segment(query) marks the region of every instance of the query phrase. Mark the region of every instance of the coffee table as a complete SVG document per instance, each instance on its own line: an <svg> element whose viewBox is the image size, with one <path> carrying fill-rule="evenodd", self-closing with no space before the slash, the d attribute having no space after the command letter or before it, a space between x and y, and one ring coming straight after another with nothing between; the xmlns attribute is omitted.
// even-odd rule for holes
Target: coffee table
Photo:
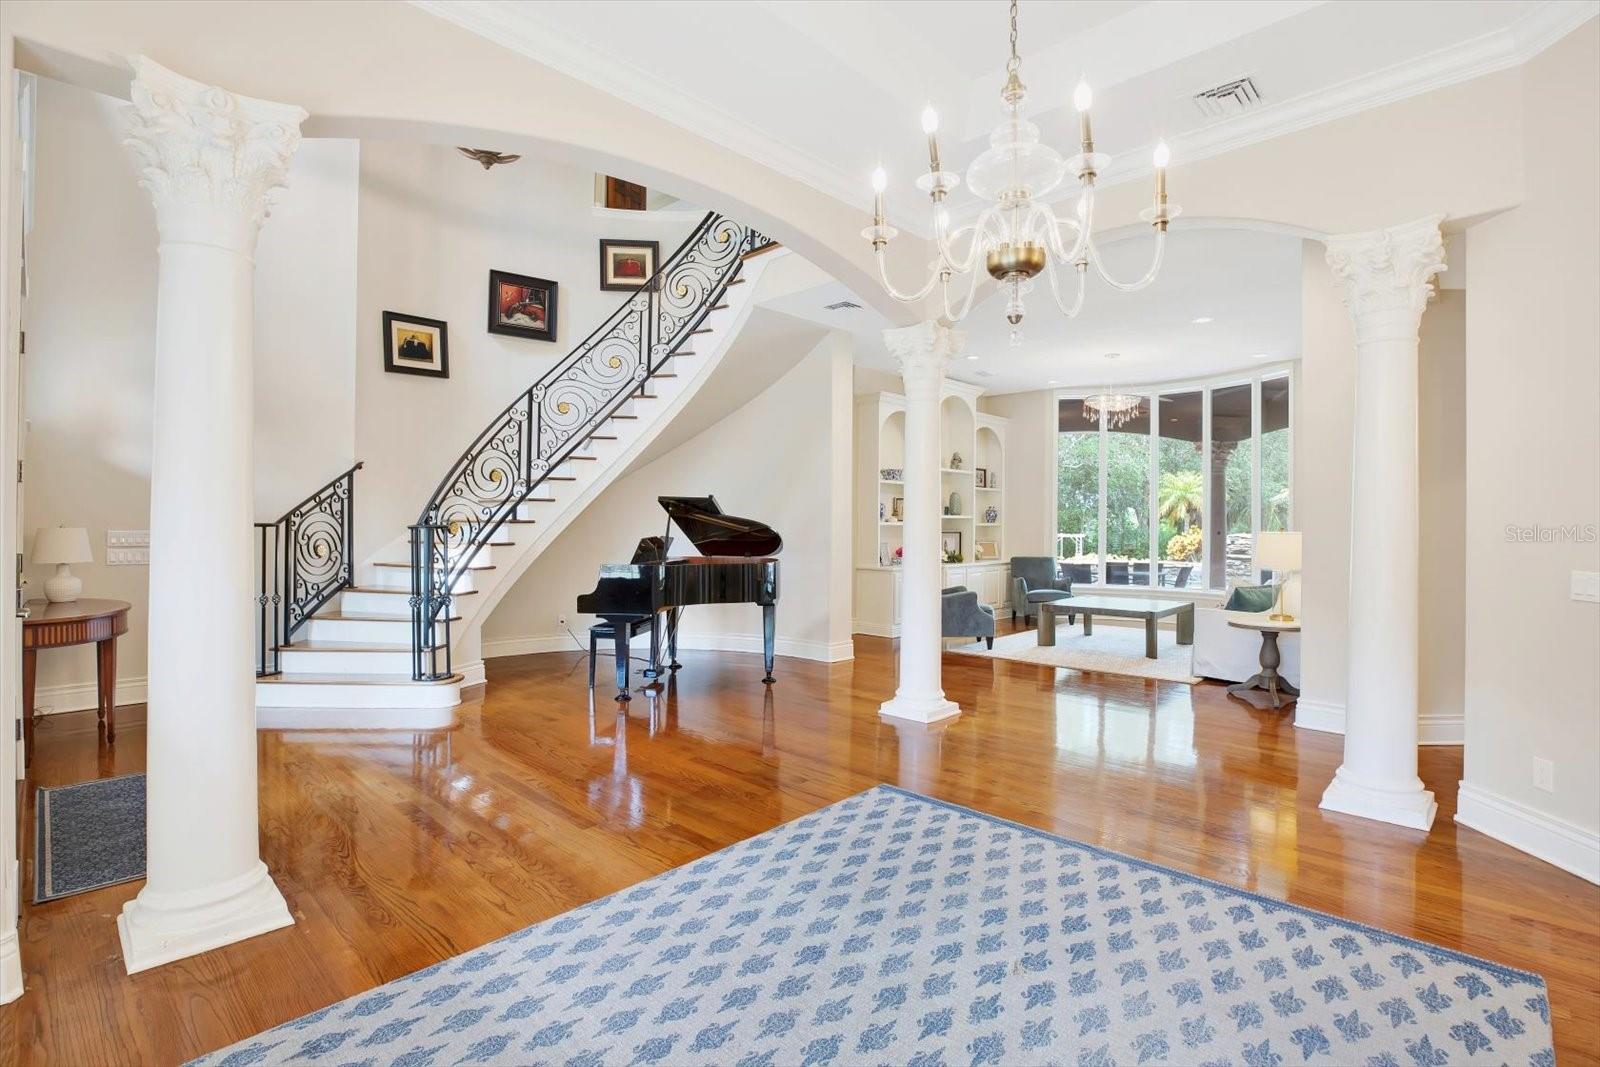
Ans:
<svg viewBox="0 0 1600 1067"><path fill-rule="evenodd" d="M1145 657L1152 659L1158 658L1157 633L1157 619L1176 615L1177 645L1193 645L1194 607L1192 602L1138 597L1074 596L1070 598L1039 605L1038 645L1053 646L1056 642L1056 617L1062 615L1082 615L1085 636L1093 634L1093 616L1142 619L1145 624Z"/></svg>
<svg viewBox="0 0 1600 1067"><path fill-rule="evenodd" d="M1256 630L1261 633L1262 641L1259 657L1260 672L1246 680L1228 687L1228 693L1260 709L1269 703L1271 708L1277 709L1298 697L1299 691L1278 673L1277 669L1281 664L1281 656L1277 638L1280 633L1297 633L1301 629L1299 620L1275 621L1265 614L1227 612L1227 623L1233 627ZM1265 691L1264 696L1254 690Z"/></svg>

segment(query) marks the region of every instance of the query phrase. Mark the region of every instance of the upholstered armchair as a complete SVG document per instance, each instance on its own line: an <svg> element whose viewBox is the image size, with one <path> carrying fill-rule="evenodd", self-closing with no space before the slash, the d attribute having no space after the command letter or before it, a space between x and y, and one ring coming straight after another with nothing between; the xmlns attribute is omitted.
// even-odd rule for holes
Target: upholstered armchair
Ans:
<svg viewBox="0 0 1600 1067"><path fill-rule="evenodd" d="M1014 614L1021 617L1025 626L1029 624L1030 616L1038 614L1039 604L1068 599L1072 596L1072 583L1070 578L1063 575L1057 562L1052 556L1040 557L1012 557L1010 565L1011 573L1011 602Z"/></svg>
<svg viewBox="0 0 1600 1067"><path fill-rule="evenodd" d="M996 628L995 611L990 605L979 603L977 593L959 585L942 590L941 603L941 633L943 637L961 637L966 636L984 639L988 648L992 649Z"/></svg>

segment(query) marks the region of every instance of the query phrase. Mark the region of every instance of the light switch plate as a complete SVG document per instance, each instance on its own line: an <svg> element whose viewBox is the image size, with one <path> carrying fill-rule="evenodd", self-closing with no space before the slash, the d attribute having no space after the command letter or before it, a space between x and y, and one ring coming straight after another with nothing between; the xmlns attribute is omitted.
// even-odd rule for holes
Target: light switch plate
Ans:
<svg viewBox="0 0 1600 1067"><path fill-rule="evenodd" d="M107 548L132 548L137 547L148 548L150 544L150 532L146 530L107 530L106 543Z"/></svg>
<svg viewBox="0 0 1600 1067"><path fill-rule="evenodd" d="M150 561L150 551L148 547L133 547L131 548L107 548L106 553L106 566L148 566Z"/></svg>
<svg viewBox="0 0 1600 1067"><path fill-rule="evenodd" d="M1592 571L1572 571L1571 576L1571 599L1578 601L1591 602L1600 602L1600 572Z"/></svg>

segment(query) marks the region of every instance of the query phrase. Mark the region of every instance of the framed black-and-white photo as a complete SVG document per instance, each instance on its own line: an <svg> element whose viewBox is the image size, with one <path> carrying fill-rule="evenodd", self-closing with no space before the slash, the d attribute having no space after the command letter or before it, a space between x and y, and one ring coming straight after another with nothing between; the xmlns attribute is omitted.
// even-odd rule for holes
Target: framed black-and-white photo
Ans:
<svg viewBox="0 0 1600 1067"><path fill-rule="evenodd" d="M654 241L635 241L600 239L600 288L605 291L633 291L643 288L658 269L659 255L659 243Z"/></svg>
<svg viewBox="0 0 1600 1067"><path fill-rule="evenodd" d="M391 372L445 378L449 377L448 362L447 325L444 321L388 311L384 311L383 320L385 370Z"/></svg>
<svg viewBox="0 0 1600 1067"><path fill-rule="evenodd" d="M557 282L491 269L489 277L488 310L488 331L493 333L552 342L557 341L558 286Z"/></svg>
<svg viewBox="0 0 1600 1067"><path fill-rule="evenodd" d="M975 470L975 487L980 488L988 488L988 472L986 468L978 467Z"/></svg>
<svg viewBox="0 0 1600 1067"><path fill-rule="evenodd" d="M949 557L959 557L962 552L963 536L961 531L943 531L941 535L941 549L944 556Z"/></svg>

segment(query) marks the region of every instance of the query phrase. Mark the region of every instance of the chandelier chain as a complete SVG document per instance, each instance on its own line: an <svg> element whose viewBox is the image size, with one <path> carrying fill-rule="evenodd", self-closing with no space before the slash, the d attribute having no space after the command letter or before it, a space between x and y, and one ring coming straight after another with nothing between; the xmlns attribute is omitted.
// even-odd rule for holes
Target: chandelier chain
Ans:
<svg viewBox="0 0 1600 1067"><path fill-rule="evenodd" d="M1018 51L1018 0L1010 0L1009 27L1009 34L1010 56L1006 66L1007 74L1015 74L1019 68L1020 62Z"/></svg>

